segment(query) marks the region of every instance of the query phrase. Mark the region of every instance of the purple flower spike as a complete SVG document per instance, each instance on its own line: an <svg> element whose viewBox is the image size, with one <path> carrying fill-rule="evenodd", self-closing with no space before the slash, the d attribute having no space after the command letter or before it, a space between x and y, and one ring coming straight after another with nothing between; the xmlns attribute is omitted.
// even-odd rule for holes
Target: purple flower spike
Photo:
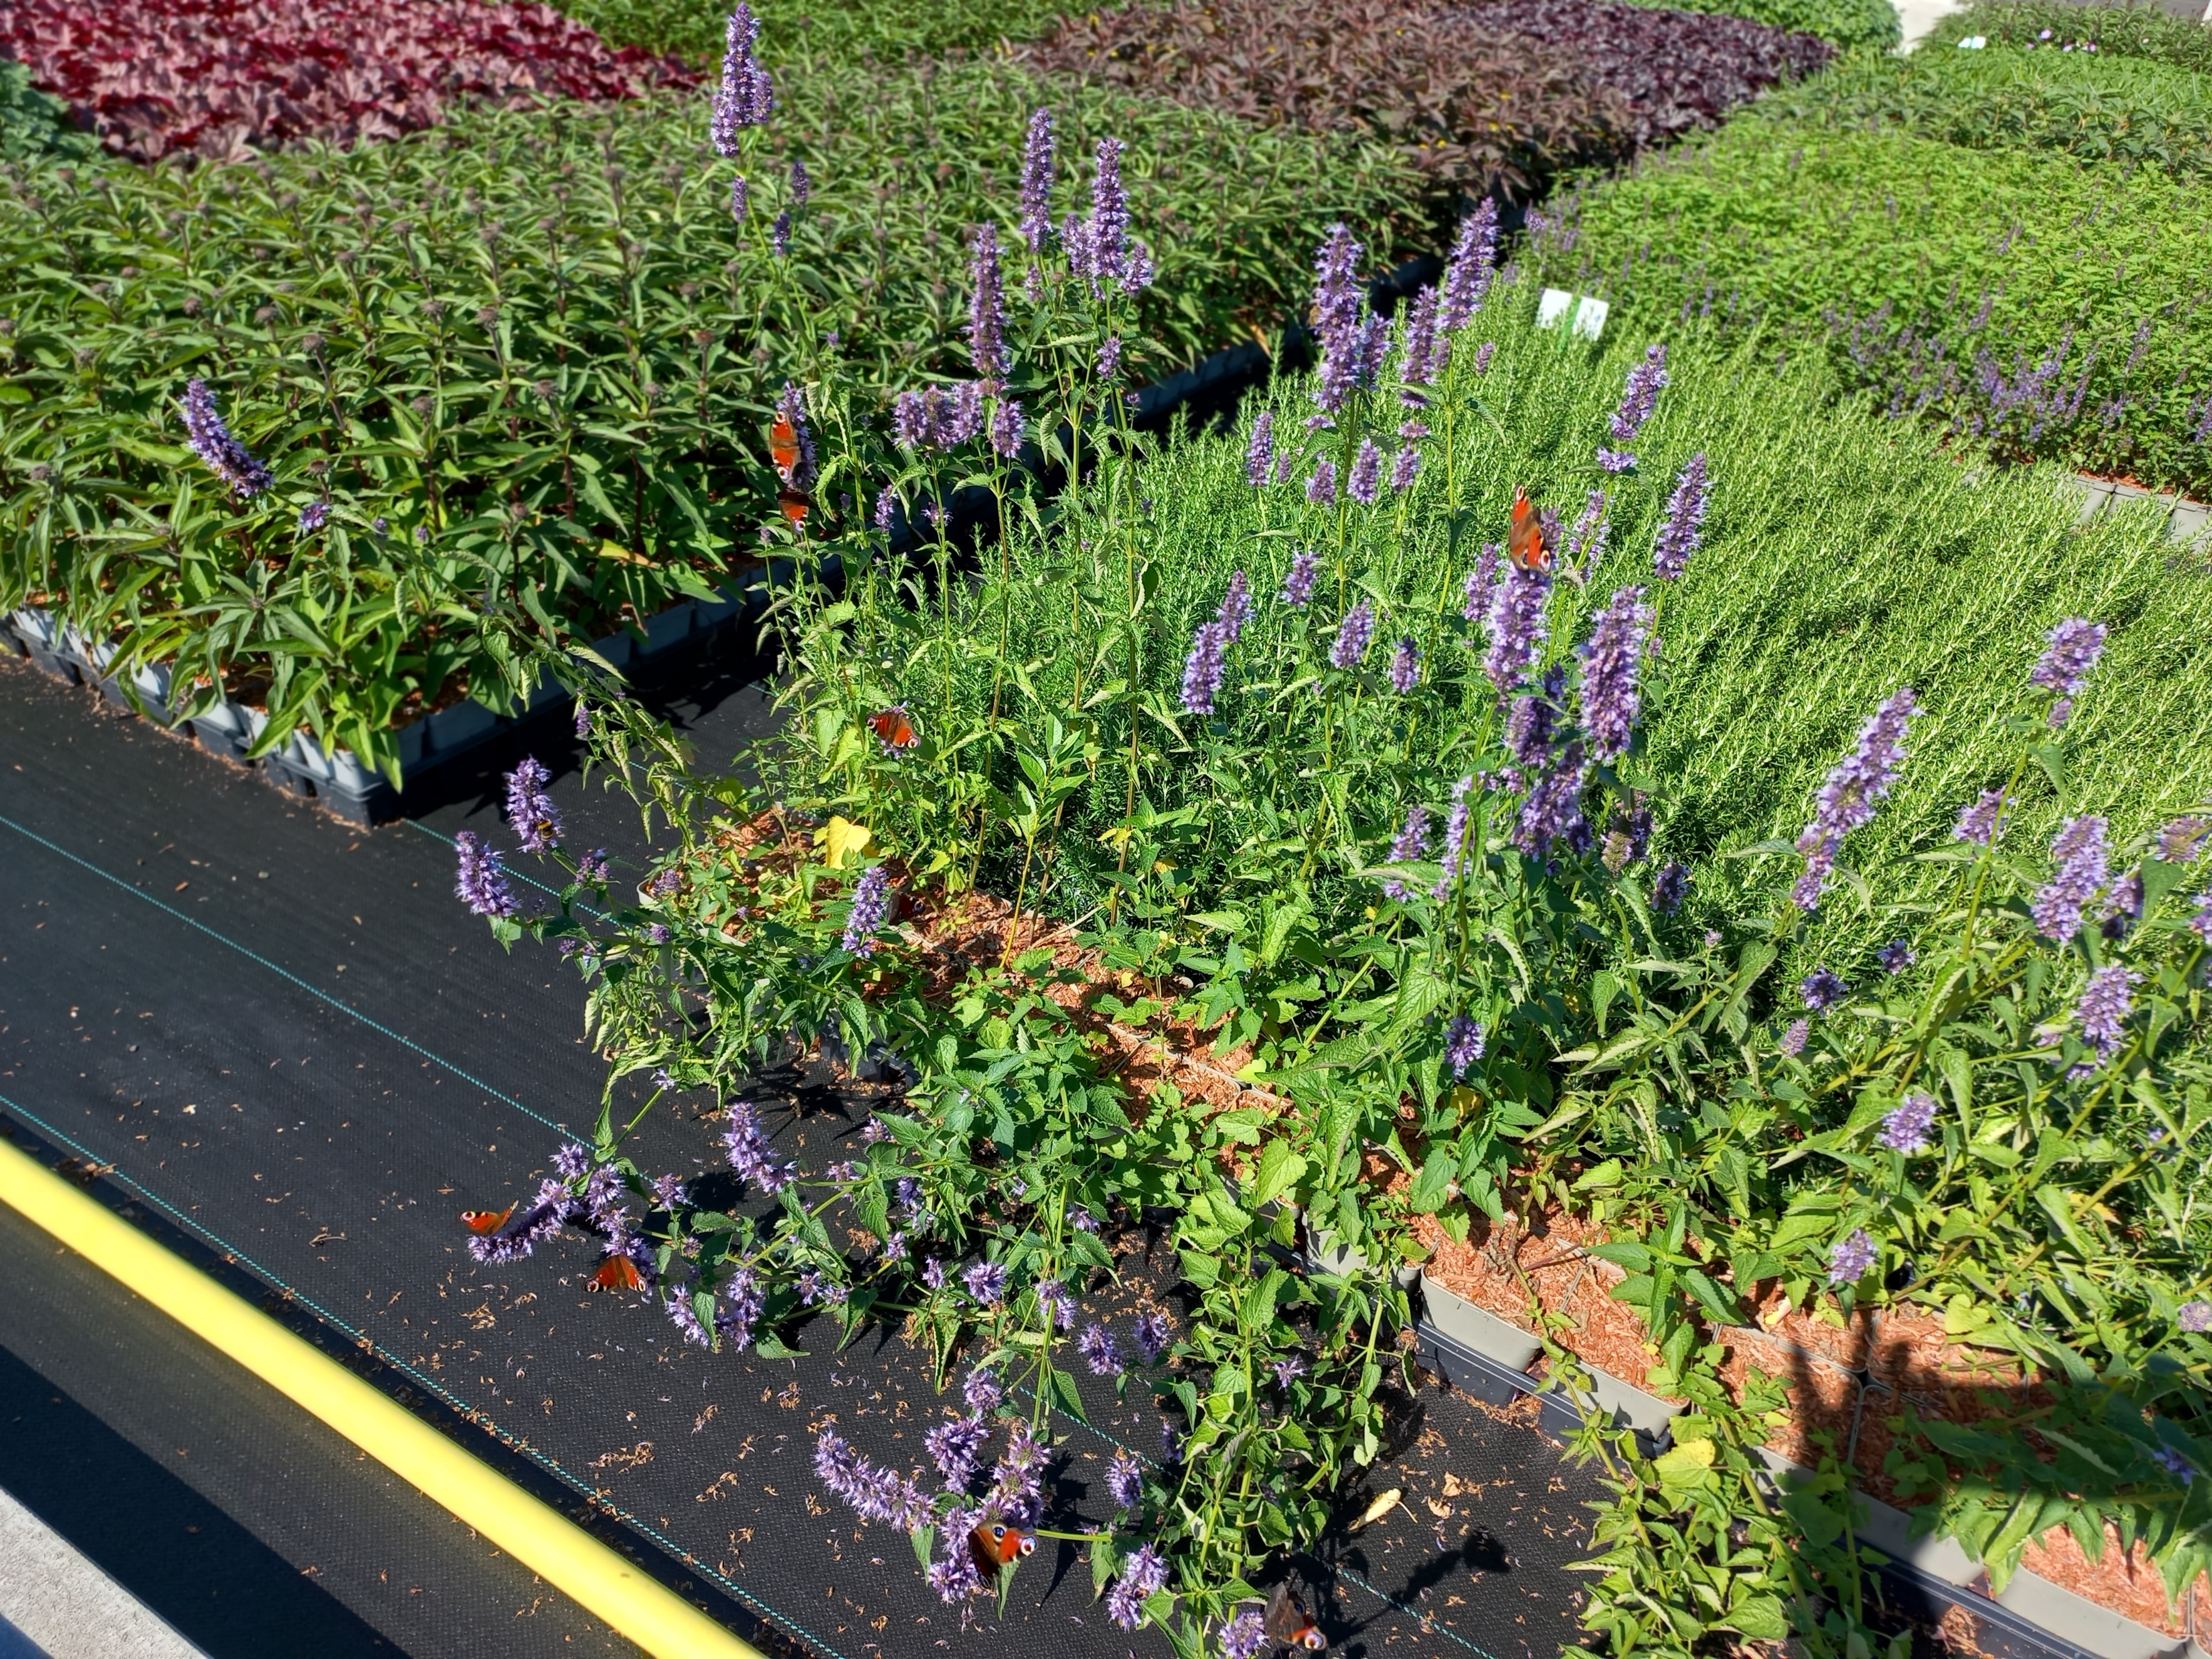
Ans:
<svg viewBox="0 0 2212 1659"><path fill-rule="evenodd" d="M1157 1311L1149 1310L1138 1315L1133 1326L1133 1337L1139 1352L1146 1364L1157 1364L1165 1358L1173 1343L1173 1329L1166 1316Z"/></svg>
<svg viewBox="0 0 2212 1659"><path fill-rule="evenodd" d="M1246 1608L1225 1623L1221 1634L1222 1659L1257 1659L1277 1645L1268 1637L1261 1612L1255 1608Z"/></svg>
<svg viewBox="0 0 2212 1659"><path fill-rule="evenodd" d="M1678 580L1701 543L1701 527L1707 507L1707 459L1701 451L1694 455L1679 475L1668 506L1666 517L1654 542L1654 571L1662 580Z"/></svg>
<svg viewBox="0 0 2212 1659"><path fill-rule="evenodd" d="M1865 1229L1858 1229L1836 1243L1830 1254L1827 1279L1832 1287L1856 1283L1874 1264L1879 1256L1879 1248Z"/></svg>
<svg viewBox="0 0 2212 1659"><path fill-rule="evenodd" d="M863 872L854 888L848 911L848 923L841 943L845 951L859 957L872 957L876 948L873 937L883 927L889 910L889 873L886 866L878 863Z"/></svg>
<svg viewBox="0 0 2212 1659"><path fill-rule="evenodd" d="M730 210L734 223L742 225L749 211L750 199L750 189L748 181L743 174L737 174L732 179L729 201Z"/></svg>
<svg viewBox="0 0 2212 1659"><path fill-rule="evenodd" d="M1130 213L1120 170L1120 159L1127 145L1115 137L1100 137L1095 151L1096 166L1092 191L1092 210L1086 233L1088 272L1096 293L1103 292L1103 284L1111 283L1121 287L1128 270Z"/></svg>
<svg viewBox="0 0 2212 1659"><path fill-rule="evenodd" d="M1462 617L1468 623L1482 623L1489 615L1498 577L1503 549L1499 543L1485 544L1464 584Z"/></svg>
<svg viewBox="0 0 2212 1659"><path fill-rule="evenodd" d="M748 1101L732 1101L726 1110L726 1123L721 1139L727 1163L740 1178L764 1195L772 1194L791 1183L799 1171L796 1162L780 1163L774 1158L767 1136L761 1127L756 1108Z"/></svg>
<svg viewBox="0 0 2212 1659"><path fill-rule="evenodd" d="M1893 976L1903 973L1911 967L1916 960L1915 953L1908 939L1898 939L1881 947L1876 953L1876 960L1885 972Z"/></svg>
<svg viewBox="0 0 2212 1659"><path fill-rule="evenodd" d="M2094 971L2077 1005L2076 1016L2083 1039L2095 1048L2100 1060L2109 1060L2119 1046L2133 1006L2133 988L2142 975L2115 963Z"/></svg>
<svg viewBox="0 0 2212 1659"><path fill-rule="evenodd" d="M971 241L971 294L969 335L970 360L976 374L994 392L1009 372L1010 360L1006 343L1006 317L996 228L988 222L975 228Z"/></svg>
<svg viewBox="0 0 2212 1659"><path fill-rule="evenodd" d="M1838 975L1826 967L1819 967L1806 975L1801 985L1801 993L1806 1007L1814 1012L1823 1012L1848 994L1848 987Z"/></svg>
<svg viewBox="0 0 2212 1659"><path fill-rule="evenodd" d="M790 238L793 227L793 214L787 209L780 212L772 224L770 231L770 247L773 257L781 259L788 257Z"/></svg>
<svg viewBox="0 0 2212 1659"><path fill-rule="evenodd" d="M1404 315L1403 351L1400 376L1403 388L1400 399L1409 408L1425 407L1427 399L1422 389L1434 385L1443 363L1439 331L1439 294L1436 286L1423 287Z"/></svg>
<svg viewBox="0 0 2212 1659"><path fill-rule="evenodd" d="M1665 367L1666 351L1663 344L1656 343L1648 348L1645 358L1629 371L1620 405L1609 422L1609 428L1615 441L1623 444L1632 442L1654 410L1659 392L1668 385L1669 378Z"/></svg>
<svg viewBox="0 0 2212 1659"><path fill-rule="evenodd" d="M2185 865L2193 861L2203 846L2208 834L2212 834L2212 823L2201 817L2191 816L2174 820L2161 831L2156 855L2162 863Z"/></svg>
<svg viewBox="0 0 2212 1659"><path fill-rule="evenodd" d="M2178 1312L2177 1322L2180 1329L2190 1334L2203 1334L2212 1331L2212 1302L2196 1300L2184 1305Z"/></svg>
<svg viewBox="0 0 2212 1659"><path fill-rule="evenodd" d="M456 892L475 915L509 920L519 913L520 906L496 855L474 832L463 830L455 838L458 870Z"/></svg>
<svg viewBox="0 0 2212 1659"><path fill-rule="evenodd" d="M1425 805L1416 804L1409 809L1403 827L1391 846L1388 860L1394 864L1416 860L1423 856L1427 849L1428 811ZM1384 892L1391 898L1403 900L1407 891L1403 883L1393 878L1383 882Z"/></svg>
<svg viewBox="0 0 2212 1659"><path fill-rule="evenodd" d="M1340 411L1358 381L1361 367L1360 313L1362 296L1356 273L1363 248L1342 223L1332 224L1317 258L1318 281L1315 302L1316 331L1321 345L1322 361L1314 398L1325 416Z"/></svg>
<svg viewBox="0 0 2212 1659"><path fill-rule="evenodd" d="M1094 1323L1087 1327L1078 1340L1077 1347L1095 1376L1120 1376L1126 1369L1116 1343L1110 1332L1102 1324Z"/></svg>
<svg viewBox="0 0 2212 1659"><path fill-rule="evenodd" d="M947 1420L925 1432L924 1448L938 1468L946 1490L964 1492L980 1466L981 1451L991 1431L988 1420L981 1414Z"/></svg>
<svg viewBox="0 0 2212 1659"><path fill-rule="evenodd" d="M1921 712L1911 686L1902 688L1881 704L1862 732L1856 749L1832 771L1817 799L1814 818L1797 840L1796 848L1806 859L1805 871L1792 891L1799 909L1813 912L1832 878L1837 856L1845 836L1872 819L1876 805L1892 789L1902 757L1908 722Z"/></svg>
<svg viewBox="0 0 2212 1659"><path fill-rule="evenodd" d="M1654 882L1652 899L1653 907L1662 914L1673 914L1678 912L1686 897L1690 884L1690 874L1686 866L1679 862L1669 862L1662 868Z"/></svg>
<svg viewBox="0 0 2212 1659"><path fill-rule="evenodd" d="M2110 879L2106 819L2085 814L2065 823L2054 839L2051 850L2055 867L2051 880L2037 892L2030 908L2039 934L2063 945L2080 931L2087 908Z"/></svg>
<svg viewBox="0 0 2212 1659"><path fill-rule="evenodd" d="M793 210L804 210L811 198L811 179L802 159L794 157L789 176L789 191Z"/></svg>
<svg viewBox="0 0 2212 1659"><path fill-rule="evenodd" d="M1010 459L1018 454L1022 448L1026 433L1024 412L1018 401L1002 394L996 399L989 422L988 440L994 453Z"/></svg>
<svg viewBox="0 0 2212 1659"><path fill-rule="evenodd" d="M1655 616L1641 586L1625 586L1616 591L1582 651L1583 722L1595 760L1609 762L1627 752L1641 707L1638 678Z"/></svg>
<svg viewBox="0 0 2212 1659"><path fill-rule="evenodd" d="M557 811L544 787L550 776L545 767L532 757L525 757L514 771L507 775L507 816L525 851L541 854L556 847L562 829Z"/></svg>
<svg viewBox="0 0 2212 1659"><path fill-rule="evenodd" d="M1152 1545L1146 1543L1130 1554L1124 1562L1122 1575L1108 1593L1105 1601L1109 1618L1124 1631L1138 1630L1144 1619L1143 1602L1165 1585L1167 1575L1167 1563Z"/></svg>
<svg viewBox="0 0 2212 1659"><path fill-rule="evenodd" d="M1454 787L1452 807L1448 817L1441 861L1441 875L1431 891L1432 898L1442 902L1465 866L1471 815L1469 798L1474 781L1472 776L1465 776Z"/></svg>
<svg viewBox="0 0 2212 1659"><path fill-rule="evenodd" d="M1363 438L1346 485L1346 493L1352 501L1364 507L1372 507L1380 495L1382 454L1371 439Z"/></svg>
<svg viewBox="0 0 2212 1659"><path fill-rule="evenodd" d="M1336 468L1333 460L1325 456L1317 460L1307 488L1307 499L1311 505L1326 507L1334 504L1337 494Z"/></svg>
<svg viewBox="0 0 2212 1659"><path fill-rule="evenodd" d="M1448 1024L1444 1037L1443 1057L1455 1082L1462 1081L1467 1073L1483 1054L1486 1038L1485 1027L1464 1015L1455 1015Z"/></svg>
<svg viewBox="0 0 2212 1659"><path fill-rule="evenodd" d="M1421 459L1421 452L1413 443L1408 443L1399 450L1394 460L1389 481L1389 489L1394 492L1402 492L1411 488L1418 474Z"/></svg>
<svg viewBox="0 0 2212 1659"><path fill-rule="evenodd" d="M1875 1139L1878 1146L1909 1156L1923 1152L1930 1143L1930 1133L1938 1109L1936 1100L1923 1091L1910 1092L1898 1106L1885 1116Z"/></svg>
<svg viewBox="0 0 2212 1659"><path fill-rule="evenodd" d="M988 1307L1003 1303L1007 1287L1008 1272L1004 1264L989 1261L978 1261L963 1271L962 1279L969 1293L978 1304Z"/></svg>
<svg viewBox="0 0 2212 1659"><path fill-rule="evenodd" d="M1482 305L1494 270L1497 236L1497 210L1494 202L1486 197L1461 223L1442 284L1438 325L1446 333L1455 333L1465 326Z"/></svg>
<svg viewBox="0 0 2212 1659"><path fill-rule="evenodd" d="M1215 618L1224 630L1227 642L1234 644L1254 614L1249 581L1243 570L1234 570L1225 588L1224 599Z"/></svg>
<svg viewBox="0 0 2212 1659"><path fill-rule="evenodd" d="M771 78L752 55L760 27L748 5L740 2L726 21L725 56L720 83L714 97L710 137L719 154L732 159L740 153L739 135L744 128L763 125L772 114L774 100Z"/></svg>
<svg viewBox="0 0 2212 1659"><path fill-rule="evenodd" d="M1182 692L1182 705L1188 713L1197 715L1212 715L1225 675L1225 652L1228 641L1227 629L1218 621L1204 624L1197 629L1187 662Z"/></svg>
<svg viewBox="0 0 2212 1659"><path fill-rule="evenodd" d="M1142 1497L1143 1473L1141 1463L1125 1448L1117 1450L1106 1476L1108 1489L1118 1510L1126 1510L1134 1507Z"/></svg>
<svg viewBox="0 0 2212 1659"><path fill-rule="evenodd" d="M1509 564L1495 589L1488 617L1489 647L1482 666L1502 698L1522 684L1536 659L1552 586L1550 574Z"/></svg>
<svg viewBox="0 0 2212 1659"><path fill-rule="evenodd" d="M1292 609L1304 610L1310 605L1316 585L1320 571L1320 556L1318 551L1295 552L1287 574L1281 595L1283 602Z"/></svg>
<svg viewBox="0 0 2212 1659"><path fill-rule="evenodd" d="M1419 684L1420 678L1420 653L1417 644L1410 638L1400 640L1394 654L1389 677L1394 691L1401 696L1411 693Z"/></svg>
<svg viewBox="0 0 2212 1659"><path fill-rule="evenodd" d="M2063 726L2070 715L2074 701L2101 654L2107 633L2103 624L2070 617L2059 623L2050 633L2047 649L2028 676L2032 684L2053 692L2057 699L2049 714L2048 724L2054 728Z"/></svg>
<svg viewBox="0 0 2212 1659"><path fill-rule="evenodd" d="M992 1370L978 1366L963 1382L963 1397L972 1413L986 1418L994 1415L1004 1403L1003 1385Z"/></svg>
<svg viewBox="0 0 2212 1659"><path fill-rule="evenodd" d="M1809 1020L1801 1018L1793 1021L1785 1030L1779 1045L1782 1053L1786 1056L1794 1058L1801 1054L1809 1037Z"/></svg>
<svg viewBox="0 0 2212 1659"><path fill-rule="evenodd" d="M1375 620L1373 608L1369 601L1363 599L1346 614L1340 623L1330 656L1331 666L1347 672L1357 668L1364 657L1371 641Z"/></svg>
<svg viewBox="0 0 2212 1659"><path fill-rule="evenodd" d="M1021 173L1019 232L1034 261L1044 253L1051 234L1050 199L1054 184L1055 148L1052 111L1041 107L1033 112L1026 135Z"/></svg>
<svg viewBox="0 0 2212 1659"><path fill-rule="evenodd" d="M189 381L181 407L189 445L205 465L230 487L240 500L249 499L273 486L273 473L237 440L223 421L206 380L196 378Z"/></svg>
<svg viewBox="0 0 2212 1659"><path fill-rule="evenodd" d="M1272 410L1262 410L1255 419L1248 448L1247 473L1249 482L1255 489L1267 487L1274 459L1273 421Z"/></svg>
<svg viewBox="0 0 2212 1659"><path fill-rule="evenodd" d="M1985 847L1992 844L2002 833L2002 813L2004 802L2004 791L1994 788L1984 791L1976 799L1960 810L1953 833L1953 839Z"/></svg>

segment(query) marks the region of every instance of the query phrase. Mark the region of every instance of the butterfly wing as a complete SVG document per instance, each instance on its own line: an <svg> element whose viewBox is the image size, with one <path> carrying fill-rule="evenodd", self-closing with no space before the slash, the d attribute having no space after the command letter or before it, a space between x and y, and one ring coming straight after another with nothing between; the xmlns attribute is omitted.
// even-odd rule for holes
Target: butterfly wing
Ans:
<svg viewBox="0 0 2212 1659"><path fill-rule="evenodd" d="M1542 526L1537 509L1522 489L1517 491L1513 505L1508 544L1508 556L1516 566L1526 571L1541 571L1548 567L1552 550L1545 544Z"/></svg>
<svg viewBox="0 0 2212 1659"><path fill-rule="evenodd" d="M795 529L803 527L811 504L811 499L806 493L787 485L779 491L778 500L780 510Z"/></svg>
<svg viewBox="0 0 2212 1659"><path fill-rule="evenodd" d="M471 1231L483 1236L498 1232L514 1213L514 1206L511 1205L504 1210L495 1212L485 1210L469 1210L461 1212L460 1218Z"/></svg>
<svg viewBox="0 0 2212 1659"><path fill-rule="evenodd" d="M915 734L907 711L902 708L894 708L869 715L867 723L879 740L890 749L902 749L915 743Z"/></svg>
<svg viewBox="0 0 2212 1659"><path fill-rule="evenodd" d="M1271 1592L1265 1613L1264 1626L1268 1638L1277 1644L1315 1652L1326 1649L1328 1640L1291 1590L1288 1581L1279 1582Z"/></svg>
<svg viewBox="0 0 2212 1659"><path fill-rule="evenodd" d="M797 432L792 422L784 415L777 414L773 423L770 436L771 456L780 477L788 486L793 480L799 459L799 443Z"/></svg>
<svg viewBox="0 0 2212 1659"><path fill-rule="evenodd" d="M587 1283L587 1288L593 1291L611 1290L629 1291L641 1289L642 1277L635 1263L628 1255L607 1256Z"/></svg>

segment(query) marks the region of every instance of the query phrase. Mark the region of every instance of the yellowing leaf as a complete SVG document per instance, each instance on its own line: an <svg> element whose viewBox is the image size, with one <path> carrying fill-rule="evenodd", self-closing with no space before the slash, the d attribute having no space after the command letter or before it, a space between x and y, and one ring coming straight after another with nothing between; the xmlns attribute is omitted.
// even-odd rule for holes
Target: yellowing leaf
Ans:
<svg viewBox="0 0 2212 1659"><path fill-rule="evenodd" d="M865 851L872 838L872 833L867 828L850 822L841 816L832 816L825 830L818 833L817 839L823 845L824 863L832 870L844 867L848 854L856 856Z"/></svg>
<svg viewBox="0 0 2212 1659"><path fill-rule="evenodd" d="M1379 1495L1352 1524L1349 1530L1355 1532L1388 1515L1401 1501L1402 1489L1394 1487Z"/></svg>
<svg viewBox="0 0 2212 1659"><path fill-rule="evenodd" d="M1654 1461L1654 1469L1663 1486L1687 1485L1711 1469L1715 1456L1715 1445L1710 1439L1698 1439L1678 1444Z"/></svg>

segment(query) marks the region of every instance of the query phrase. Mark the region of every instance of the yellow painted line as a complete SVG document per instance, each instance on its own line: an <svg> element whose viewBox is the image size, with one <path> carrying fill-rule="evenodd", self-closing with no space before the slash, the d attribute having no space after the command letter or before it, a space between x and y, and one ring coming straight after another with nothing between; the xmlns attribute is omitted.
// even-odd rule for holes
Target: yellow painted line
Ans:
<svg viewBox="0 0 2212 1659"><path fill-rule="evenodd" d="M283 1394L615 1629L660 1659L763 1659L759 1652L623 1557L310 1344L0 1137L0 1199Z"/></svg>

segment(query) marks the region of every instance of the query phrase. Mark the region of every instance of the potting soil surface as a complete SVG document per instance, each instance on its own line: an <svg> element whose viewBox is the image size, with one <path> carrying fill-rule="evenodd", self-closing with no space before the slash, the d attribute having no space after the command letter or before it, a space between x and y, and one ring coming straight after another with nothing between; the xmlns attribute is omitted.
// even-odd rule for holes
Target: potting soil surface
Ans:
<svg viewBox="0 0 2212 1659"><path fill-rule="evenodd" d="M460 1210L501 1207L532 1190L557 1146L596 1115L605 1071L581 1036L581 983L549 950L504 951L453 896L452 835L467 827L511 849L496 801L520 740L491 750L413 821L368 832L347 827L181 741L11 659L0 662L0 1121L14 1138L243 1289L771 1651L897 1656L962 1651L1166 1656L1160 1632L1123 1632L1108 1622L1078 1547L1046 1540L1005 1601L947 1608L927 1589L904 1535L860 1522L813 1476L814 1433L832 1422L866 1453L904 1470L925 1465L921 1432L948 1411L924 1354L884 1331L838 1352L826 1321L801 1328L796 1361L700 1351L640 1298L584 1293L597 1247L573 1232L518 1264L481 1267L466 1253ZM1291 1564L1338 1653L1550 1656L1574 1639L1595 1484L1525 1419L1426 1387L1348 1515L1390 1486L1403 1498L1386 1516ZM1055 1528L1075 1532L1108 1518L1098 1479L1117 1443L1157 1457L1160 1418L1141 1388L1125 1401L1085 1378L1089 1425L1056 1414ZM785 1153L813 1164L859 1129L880 1092L809 1067L764 1076L757 1092ZM562 743L537 731L574 847L644 848L635 810L577 774ZM740 673L702 701L669 706L710 762L770 726L768 702ZM718 1149L703 1096L656 1106L639 1139L641 1157L689 1177L712 1169ZM458 1617L444 1633L410 1625L404 1650L420 1655L520 1650L478 1620ZM1091 1298L1097 1313L1123 1321L1158 1241L1128 1233L1124 1280ZM374 1625L377 1607L341 1560L323 1565L322 1587Z"/></svg>

